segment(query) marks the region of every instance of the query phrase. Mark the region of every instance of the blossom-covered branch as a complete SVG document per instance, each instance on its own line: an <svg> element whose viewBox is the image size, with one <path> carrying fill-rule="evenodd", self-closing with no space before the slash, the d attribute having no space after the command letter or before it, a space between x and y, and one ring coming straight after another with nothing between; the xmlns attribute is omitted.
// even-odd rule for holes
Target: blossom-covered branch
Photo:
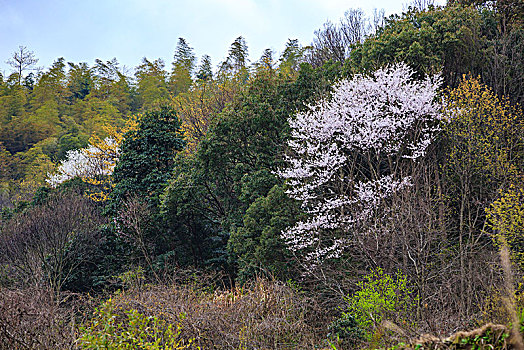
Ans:
<svg viewBox="0 0 524 350"><path fill-rule="evenodd" d="M401 163L414 162L423 157L438 130L438 122L441 118L441 107L436 98L436 93L441 81L439 76L429 77L421 81L414 80L412 70L405 63L376 71L373 76L356 75L352 80L343 80L336 84L332 96L310 106L308 111L300 113L289 119L293 138L288 144L291 151L287 158L287 167L277 173L287 181L289 196L300 201L309 218L282 232L282 236L293 251L301 251L306 261L315 264L324 259L339 257L350 232L363 229L363 225L372 217L388 197L410 184L410 178L400 174Z"/></svg>
<svg viewBox="0 0 524 350"><path fill-rule="evenodd" d="M68 180L78 177L85 179L93 179L111 175L118 158L119 148L114 139L110 138L102 140L107 147L101 147L97 145L91 145L86 148L68 151L66 155L66 159L61 162L58 167L56 173L48 175L47 181L53 188ZM108 155L108 149L112 150Z"/></svg>

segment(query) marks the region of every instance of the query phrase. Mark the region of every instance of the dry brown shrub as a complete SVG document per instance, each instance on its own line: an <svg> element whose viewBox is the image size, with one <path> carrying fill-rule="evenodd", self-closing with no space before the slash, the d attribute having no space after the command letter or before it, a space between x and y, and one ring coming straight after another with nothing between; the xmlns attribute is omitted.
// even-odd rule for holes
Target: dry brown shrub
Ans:
<svg viewBox="0 0 524 350"><path fill-rule="evenodd" d="M504 325L489 323L481 327L468 332L462 331L456 333L448 337L443 339L430 335L424 335L408 344L401 344L395 348L401 350L428 349L429 350L447 350L470 349L491 349L504 350L523 349L512 342L511 336L508 339L509 328Z"/></svg>
<svg viewBox="0 0 524 350"><path fill-rule="evenodd" d="M51 287L56 293L60 292L68 280L76 275L84 264L89 262L92 257L93 250L100 238L98 234L98 226L105 222L99 213L96 204L81 194L72 192L68 193L51 195L44 204L30 208L9 220L0 232L0 263L8 264L10 268L14 273L17 284L24 286L34 286L45 285Z"/></svg>
<svg viewBox="0 0 524 350"><path fill-rule="evenodd" d="M183 328L183 337L187 339L194 338L197 345L204 349L301 349L312 348L319 343L312 328L306 322L307 307L303 299L290 288L278 282L259 279L250 286L243 288L234 288L227 291L204 292L201 287L193 288L189 286L171 285L154 285L139 289L131 289L124 293L118 294L113 297L115 308L123 311L133 309L148 316L156 316L174 324L180 322Z"/></svg>
<svg viewBox="0 0 524 350"><path fill-rule="evenodd" d="M0 289L0 349L73 349L75 345L76 333L75 319L72 308L59 307L57 302L53 297L54 293L50 290L41 288L34 288L22 290Z"/></svg>

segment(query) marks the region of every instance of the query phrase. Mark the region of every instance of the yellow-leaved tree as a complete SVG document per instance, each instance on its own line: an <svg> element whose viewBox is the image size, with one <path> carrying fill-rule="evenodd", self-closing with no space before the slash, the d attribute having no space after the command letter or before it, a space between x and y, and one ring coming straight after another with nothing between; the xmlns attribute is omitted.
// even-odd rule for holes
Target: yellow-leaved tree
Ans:
<svg viewBox="0 0 524 350"><path fill-rule="evenodd" d="M485 175L485 179L488 183L501 182L510 182L517 176L518 170L517 159L523 155L518 155L522 145L519 145L519 139L522 135L522 112L516 107L511 105L507 99L500 98L489 88L473 78L467 78L455 89L450 92L447 99L448 105L447 109L449 122L446 126L446 133L451 139L448 165L459 173L467 171L474 172Z"/></svg>
<svg viewBox="0 0 524 350"><path fill-rule="evenodd" d="M94 160L99 164L100 170L97 174L88 174L82 176L82 180L87 183L93 185L93 189L89 191L89 197L95 201L104 201L108 199L108 196L114 186L111 175L118 159L120 150L120 146L124 138L124 135L130 131L136 130L138 124L137 119L139 116L128 119L124 127L119 129L115 126L107 125L103 128L107 136L103 139L96 135L91 138L89 142L92 147L86 148L86 153L88 157Z"/></svg>
<svg viewBox="0 0 524 350"><path fill-rule="evenodd" d="M90 185L87 193L90 198L95 201L105 201L114 186L112 179L112 174L120 153L120 146L126 134L131 131L136 129L138 124L137 120L140 116L129 118L124 127L120 128L109 125L104 126L105 137L101 137L96 135L91 137L88 147L81 149L68 151L66 158L58 166L57 171L52 174L48 174L47 181L53 188L64 182L77 177L82 179L82 181Z"/></svg>
<svg viewBox="0 0 524 350"><path fill-rule="evenodd" d="M172 105L177 112L182 124L182 129L187 144L184 152L191 154L194 153L199 142L205 136L210 125L217 115L230 103L234 101L245 85L239 74L224 74L213 80L200 80L187 92L179 94L172 99Z"/></svg>
<svg viewBox="0 0 524 350"><path fill-rule="evenodd" d="M507 99L498 97L491 89L481 83L478 79L465 77L458 87L448 92L446 98L446 122L443 127L446 150L446 158L443 168L444 182L443 189L448 211L448 221L447 238L457 249L457 260L460 279L458 294L463 296L460 308L466 315L473 309L477 291L467 282L483 269L474 259L480 251L496 237L495 241L500 243L500 233L490 234L486 229L490 217L492 224L506 226L505 219L494 212L486 217L486 210L497 198L500 192L513 188L512 185L517 183L523 167L522 136L523 125L522 112L518 107L511 105ZM501 202L492 208L496 211L506 211L509 207Z"/></svg>
<svg viewBox="0 0 524 350"><path fill-rule="evenodd" d="M486 211L488 221L488 225L491 229L493 233L493 238L496 244L500 247L507 245L511 250L513 258L520 268L524 268L524 188L523 184L517 185L511 184L508 189L500 192L500 197L492 203Z"/></svg>

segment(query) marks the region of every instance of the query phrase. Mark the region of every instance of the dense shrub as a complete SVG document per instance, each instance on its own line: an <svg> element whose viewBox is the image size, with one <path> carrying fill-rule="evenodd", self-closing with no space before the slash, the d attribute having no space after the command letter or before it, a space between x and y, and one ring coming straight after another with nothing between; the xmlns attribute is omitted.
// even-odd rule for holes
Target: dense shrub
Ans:
<svg viewBox="0 0 524 350"><path fill-rule="evenodd" d="M76 331L75 320L72 316L71 309L59 307L52 291L44 288L36 288L12 290L0 288L0 349L72 349L76 339Z"/></svg>
<svg viewBox="0 0 524 350"><path fill-rule="evenodd" d="M343 313L340 317L336 319L330 324L328 328L329 332L328 335L328 339L330 342L334 342L340 346L355 347L364 341L365 339L363 330L360 328L354 316L349 313Z"/></svg>
<svg viewBox="0 0 524 350"><path fill-rule="evenodd" d="M306 323L307 306L303 299L282 283L259 280L248 288L234 288L228 291L206 291L201 287L192 286L158 285L141 288L132 288L123 293L114 295L110 302L97 311L95 318L118 330L113 341L121 340L120 331L125 329L133 333L138 328L129 328L133 322L145 323L148 318L153 330L166 330L167 324L182 331L179 336L188 344L190 339L194 339L194 345L207 349L303 349L312 348L317 341L312 328ZM102 341L96 338L97 333L102 336L100 325L92 327L86 334L94 343ZM112 321L108 315L117 312L120 321Z"/></svg>
<svg viewBox="0 0 524 350"><path fill-rule="evenodd" d="M82 349L133 349L137 348L150 350L165 349L187 349L192 347L192 340L185 342L180 337L182 327L178 324L170 324L157 316L146 316L133 309L127 310L119 310L115 309L112 299L109 299L96 309L94 316L87 325L80 328L81 336L79 339L79 344ZM125 317L118 315L123 312Z"/></svg>
<svg viewBox="0 0 524 350"><path fill-rule="evenodd" d="M97 245L100 241L98 234L98 226L105 221L100 215L96 206L93 202L79 194L71 192L62 194L58 193L51 196L40 205L31 207L17 215L7 222L0 235L0 258L2 262L9 264L10 268L15 272L18 283L34 285L46 285L58 292L66 286L75 289L85 288L84 274L92 268L92 261Z"/></svg>
<svg viewBox="0 0 524 350"><path fill-rule="evenodd" d="M418 297L413 295L408 285L407 278L398 272L395 277L385 273L379 268L364 276L364 280L358 283L359 289L347 299L349 306L349 312L355 317L357 325L364 331L366 339L370 340L376 335L378 335L377 330L383 330L385 321L391 321L405 328L414 326L415 312L416 301Z"/></svg>

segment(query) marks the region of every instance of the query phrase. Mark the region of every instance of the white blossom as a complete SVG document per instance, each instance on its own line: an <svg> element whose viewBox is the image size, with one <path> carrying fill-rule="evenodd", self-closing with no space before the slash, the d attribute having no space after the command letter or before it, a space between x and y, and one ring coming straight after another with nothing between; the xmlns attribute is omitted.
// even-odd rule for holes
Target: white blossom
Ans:
<svg viewBox="0 0 524 350"><path fill-rule="evenodd" d="M441 82L440 76L429 77L421 81L414 80L412 71L405 63L376 71L373 76L356 75L352 80L343 80L336 84L332 95L289 119L291 130L291 139L288 144L291 150L286 160L288 166L276 173L287 180L289 196L301 201L303 210L308 214L308 218L282 232L282 236L292 251L303 253L304 259L313 265L324 259L340 256L350 232L362 227L391 195L410 185L410 177L401 177L398 167L400 161L414 162L424 156L435 135L439 131L438 122L442 117L440 105L435 95Z"/></svg>
<svg viewBox="0 0 524 350"><path fill-rule="evenodd" d="M50 186L55 187L64 182L72 179L76 177L85 178L96 178L102 176L111 175L117 160L119 149L115 144L114 140L110 138L106 138L103 143L116 151L116 155L108 156L105 151L93 145L83 149L71 150L66 153L66 159L61 162L54 174L48 174L46 181Z"/></svg>

